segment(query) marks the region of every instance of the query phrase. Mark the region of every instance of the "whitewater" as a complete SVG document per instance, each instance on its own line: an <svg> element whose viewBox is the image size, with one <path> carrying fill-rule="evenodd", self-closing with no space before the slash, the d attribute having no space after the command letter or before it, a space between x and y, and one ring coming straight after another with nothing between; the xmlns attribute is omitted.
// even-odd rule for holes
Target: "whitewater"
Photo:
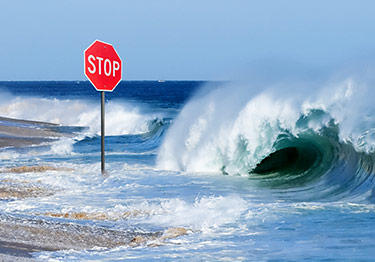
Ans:
<svg viewBox="0 0 375 262"><path fill-rule="evenodd" d="M0 82L0 202L0 253L4 258L47 261L148 261L152 260L173 261L302 261L371 261L375 248L373 221L375 217L375 182L374 177L375 129L373 80L365 77L346 77L317 83L295 82L258 83L244 82L235 83L186 81L122 81L113 93L108 94L106 104L106 145L107 175L100 174L100 97L88 82Z"/></svg>

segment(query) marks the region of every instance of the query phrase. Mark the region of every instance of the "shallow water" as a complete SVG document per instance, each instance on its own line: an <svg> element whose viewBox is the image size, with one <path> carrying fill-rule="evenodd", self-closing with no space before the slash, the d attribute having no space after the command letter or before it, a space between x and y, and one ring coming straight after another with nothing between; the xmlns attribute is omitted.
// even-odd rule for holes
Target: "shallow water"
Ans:
<svg viewBox="0 0 375 262"><path fill-rule="evenodd" d="M342 109L342 104L349 108L357 100L355 95L338 98L334 101L321 101L315 94L306 99L276 97L271 93L226 87L221 83L185 82L122 82L113 93L107 95L106 126L106 176L100 175L100 96L87 82L1 82L0 116L59 124L59 126L15 121L2 122L1 126L22 128L22 132L7 133L6 139L36 139L35 133L49 132L44 141L35 141L32 146L21 142L0 150L1 172L0 240L36 246L32 255L35 259L57 261L175 260L210 261L250 261L353 260L370 261L375 253L374 228L375 215L372 141L369 134L374 126L372 118L363 117L364 121L354 123L363 129L350 128L350 119ZM269 156L275 158L267 163L263 161ZM348 85L344 83L337 85L345 90ZM361 110L353 107L352 111L358 115Z"/></svg>

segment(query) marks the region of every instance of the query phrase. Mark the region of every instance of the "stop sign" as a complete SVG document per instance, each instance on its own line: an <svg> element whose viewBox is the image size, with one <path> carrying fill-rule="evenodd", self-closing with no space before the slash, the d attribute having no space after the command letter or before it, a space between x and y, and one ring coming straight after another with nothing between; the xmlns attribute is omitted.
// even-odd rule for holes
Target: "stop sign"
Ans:
<svg viewBox="0 0 375 262"><path fill-rule="evenodd" d="M121 80L122 76L122 62L120 58L115 50L112 45L98 40L95 40L84 52L84 71L86 76L94 86L97 91L113 91L114 89Z"/></svg>

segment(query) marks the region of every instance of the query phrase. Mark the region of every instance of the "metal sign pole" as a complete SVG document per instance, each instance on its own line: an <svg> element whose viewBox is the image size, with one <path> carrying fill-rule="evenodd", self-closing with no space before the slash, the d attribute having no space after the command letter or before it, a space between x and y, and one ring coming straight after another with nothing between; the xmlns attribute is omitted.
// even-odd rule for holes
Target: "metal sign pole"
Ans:
<svg viewBox="0 0 375 262"><path fill-rule="evenodd" d="M111 44L96 40L84 51L84 72L97 91L101 91L101 171L104 176L105 172L105 148L104 144L105 136L105 91L112 92L121 80L122 76L122 62L115 49Z"/></svg>
<svg viewBox="0 0 375 262"><path fill-rule="evenodd" d="M104 176L105 172L105 153L104 146L105 128L105 93L103 90L101 93L101 171Z"/></svg>

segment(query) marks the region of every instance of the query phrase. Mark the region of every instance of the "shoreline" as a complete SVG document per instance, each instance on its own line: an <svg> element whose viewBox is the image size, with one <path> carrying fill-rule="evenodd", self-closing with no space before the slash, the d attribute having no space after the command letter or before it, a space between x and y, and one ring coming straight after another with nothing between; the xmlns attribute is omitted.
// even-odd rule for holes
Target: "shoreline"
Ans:
<svg viewBox="0 0 375 262"><path fill-rule="evenodd" d="M67 134L62 133L52 129L60 126L57 124L38 121L34 121L4 117L0 116L0 148L12 147L16 148L28 146L39 145L44 142L50 142L67 135Z"/></svg>

